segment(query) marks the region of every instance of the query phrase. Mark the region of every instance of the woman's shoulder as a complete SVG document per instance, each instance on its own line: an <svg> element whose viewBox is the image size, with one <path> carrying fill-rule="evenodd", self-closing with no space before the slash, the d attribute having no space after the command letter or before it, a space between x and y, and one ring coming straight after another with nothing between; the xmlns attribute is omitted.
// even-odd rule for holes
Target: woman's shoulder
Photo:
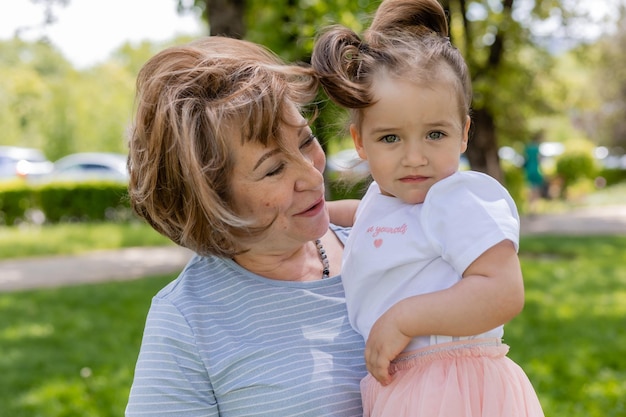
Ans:
<svg viewBox="0 0 626 417"><path fill-rule="evenodd" d="M226 280L215 279L218 277L231 275L228 266L224 259L214 256L203 256L195 254L186 265L176 278L164 287L157 293L156 298L165 299L174 302L191 294L199 294L200 285L214 282L218 284L226 284Z"/></svg>
<svg viewBox="0 0 626 417"><path fill-rule="evenodd" d="M337 237L342 243L345 247L349 234L352 229L351 227L345 227L336 225L331 223L330 226L331 231L333 231Z"/></svg>

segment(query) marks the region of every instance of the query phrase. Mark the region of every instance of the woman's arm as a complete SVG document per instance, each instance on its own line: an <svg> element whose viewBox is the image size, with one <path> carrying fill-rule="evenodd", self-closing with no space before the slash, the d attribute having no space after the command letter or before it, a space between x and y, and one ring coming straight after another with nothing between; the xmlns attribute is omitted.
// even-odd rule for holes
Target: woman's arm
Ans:
<svg viewBox="0 0 626 417"><path fill-rule="evenodd" d="M365 355L368 369L372 375L384 385L388 384L391 380L388 370L390 363L408 344L412 338L423 335L440 334L455 336L467 336L485 332L509 321L522 311L524 300L523 279L519 260L512 241L505 240L492 247L475 260L466 270L461 280L450 288L436 292L409 297L399 302L382 315L373 326L367 341Z"/></svg>
<svg viewBox="0 0 626 417"><path fill-rule="evenodd" d="M360 200L354 199L346 199L342 200L330 201L326 202L329 212L331 223L344 227L349 227L353 226L356 211Z"/></svg>
<svg viewBox="0 0 626 417"><path fill-rule="evenodd" d="M125 417L169 417L173 416L206 417L219 415L217 403L201 357L196 348L194 335L187 320L182 316L177 308L165 300L154 298L146 322L141 347L135 370L135 374L125 413Z"/></svg>

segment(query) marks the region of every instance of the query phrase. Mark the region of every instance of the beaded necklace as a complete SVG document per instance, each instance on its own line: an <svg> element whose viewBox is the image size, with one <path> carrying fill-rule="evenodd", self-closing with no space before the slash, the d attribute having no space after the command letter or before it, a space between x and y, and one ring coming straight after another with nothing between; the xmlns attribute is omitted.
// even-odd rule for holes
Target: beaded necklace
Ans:
<svg viewBox="0 0 626 417"><path fill-rule="evenodd" d="M317 239L315 242L323 267L322 279L328 278L330 273L329 268L329 261L325 250L322 244L320 239Z"/></svg>

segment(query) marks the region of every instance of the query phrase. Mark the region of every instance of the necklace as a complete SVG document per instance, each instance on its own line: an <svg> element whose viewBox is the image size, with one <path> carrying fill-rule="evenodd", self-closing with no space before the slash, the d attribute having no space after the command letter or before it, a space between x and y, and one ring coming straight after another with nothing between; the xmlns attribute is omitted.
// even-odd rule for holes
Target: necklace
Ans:
<svg viewBox="0 0 626 417"><path fill-rule="evenodd" d="M325 250L322 244L320 239L317 239L315 242L323 267L322 279L328 278L330 273L329 268L329 263L327 255Z"/></svg>

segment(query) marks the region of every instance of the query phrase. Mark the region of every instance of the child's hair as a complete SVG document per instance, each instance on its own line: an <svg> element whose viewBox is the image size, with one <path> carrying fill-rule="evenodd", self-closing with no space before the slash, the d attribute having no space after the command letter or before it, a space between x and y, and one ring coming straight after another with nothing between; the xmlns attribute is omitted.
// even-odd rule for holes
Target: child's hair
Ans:
<svg viewBox="0 0 626 417"><path fill-rule="evenodd" d="M318 74L321 83L329 98L341 106L351 110L353 123L360 127L361 121L361 110L374 104L372 86L377 77L383 74L424 83L444 79L453 82L459 95L460 117L469 115L472 94L471 81L467 66L460 52L450 42L448 36L448 25L445 12L437 0L383 0L376 12L371 25L362 38L350 29L340 26L331 26L320 34L316 40L312 56L312 65Z"/></svg>

